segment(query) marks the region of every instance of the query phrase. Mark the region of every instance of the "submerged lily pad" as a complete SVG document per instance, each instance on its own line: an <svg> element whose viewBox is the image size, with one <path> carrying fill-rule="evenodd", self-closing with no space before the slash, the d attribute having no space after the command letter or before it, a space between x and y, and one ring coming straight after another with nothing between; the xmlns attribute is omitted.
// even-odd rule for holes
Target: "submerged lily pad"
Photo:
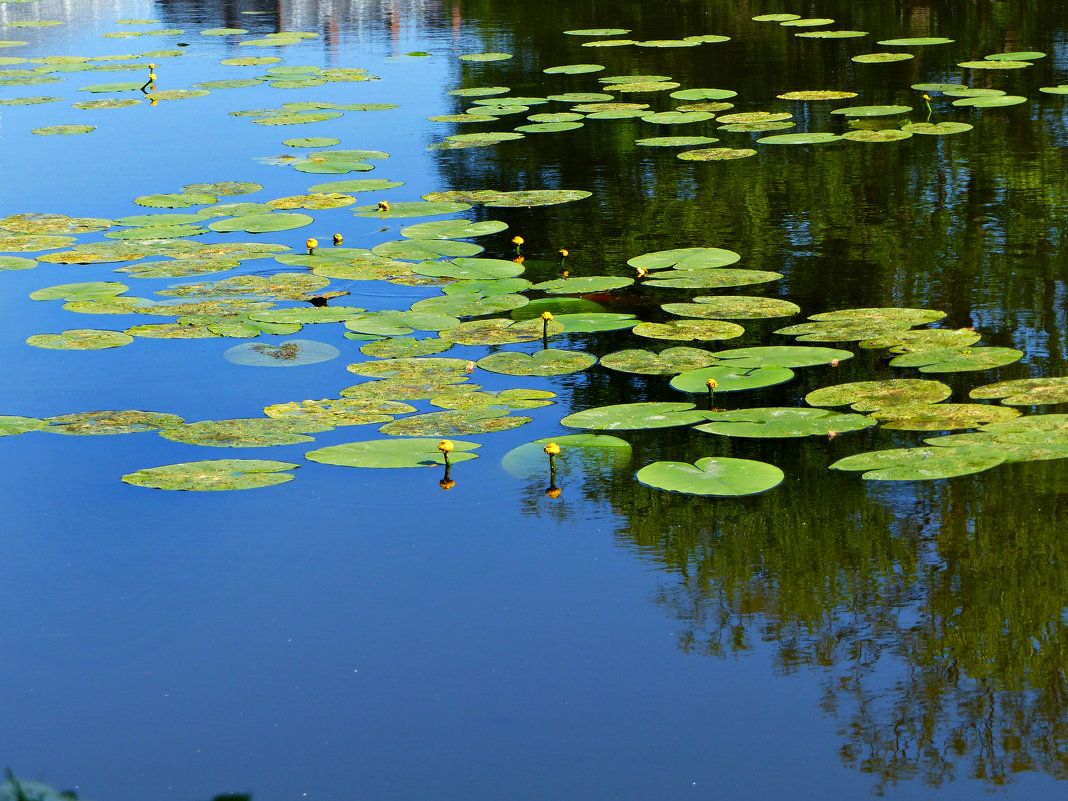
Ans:
<svg viewBox="0 0 1068 801"><path fill-rule="evenodd" d="M503 351L491 354L479 360L476 366L489 372L511 375L534 376L548 376L569 374L586 369L596 363L597 359L593 355L577 351L558 350L550 348L537 351L532 354L510 351Z"/></svg>
<svg viewBox="0 0 1068 801"><path fill-rule="evenodd" d="M813 406L834 406L849 405L856 411L868 412L908 404L936 404L950 397L952 391L950 387L939 381L917 379L891 379L887 380L855 382L826 387L814 391L805 396L805 401Z"/></svg>
<svg viewBox="0 0 1068 801"><path fill-rule="evenodd" d="M95 350L119 347L133 342L134 338L122 332L110 330L82 329L71 329L58 334L42 334L30 336L26 341L29 345L42 348L65 350Z"/></svg>
<svg viewBox="0 0 1068 801"><path fill-rule="evenodd" d="M681 462L665 461L655 462L639 470L635 477L641 483L654 488L683 494L725 497L737 497L762 493L779 485L784 480L784 473L773 465L753 460L722 457L704 457L693 464Z"/></svg>
<svg viewBox="0 0 1068 801"><path fill-rule="evenodd" d="M856 454L837 461L830 465L830 469L853 471L864 471L861 477L868 480L889 480L896 481L941 479L981 472L1002 463L1005 455L995 448L981 447L926 447L885 450Z"/></svg>
<svg viewBox="0 0 1068 801"><path fill-rule="evenodd" d="M1068 377L1045 377L1010 380L972 389L968 396L974 399L1001 399L1001 403L1014 406L1025 406L1068 403Z"/></svg>
<svg viewBox="0 0 1068 801"><path fill-rule="evenodd" d="M714 412L709 412L705 415L711 422L697 426L697 430L720 435L759 438L786 438L810 436L822 436L866 429L876 425L876 421L864 415L834 413L821 409L778 407L766 407Z"/></svg>
<svg viewBox="0 0 1068 801"><path fill-rule="evenodd" d="M691 424L705 420L705 413L696 409L694 404L679 402L640 402L638 403L618 404L592 408L566 416L560 423L566 427L599 430L633 430L672 427Z"/></svg>
<svg viewBox="0 0 1068 801"><path fill-rule="evenodd" d="M298 339L283 342L277 345L266 343L250 343L233 346L224 352L224 358L234 363L251 366L280 367L296 366L321 362L333 359L340 355L340 351L335 347L326 343Z"/></svg>
<svg viewBox="0 0 1068 801"><path fill-rule="evenodd" d="M326 447L306 453L305 458L320 463L351 467L378 468L407 468L440 466L445 464L444 456L438 449L439 439L434 437L396 438L355 442ZM453 464L477 458L477 454L469 452L480 447L480 443L453 440L449 460Z"/></svg>
<svg viewBox="0 0 1068 801"><path fill-rule="evenodd" d="M269 460L230 459L226 460L210 460L184 463L144 469L123 476L122 481L133 485L159 489L192 491L249 489L270 486L291 481L294 476L290 473L280 472L297 468L298 464Z"/></svg>

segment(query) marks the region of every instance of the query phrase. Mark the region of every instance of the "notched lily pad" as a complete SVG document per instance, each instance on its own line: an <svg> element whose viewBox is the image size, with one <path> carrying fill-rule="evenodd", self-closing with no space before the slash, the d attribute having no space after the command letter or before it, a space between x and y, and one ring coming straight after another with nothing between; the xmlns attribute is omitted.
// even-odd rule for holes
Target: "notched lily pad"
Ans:
<svg viewBox="0 0 1068 801"><path fill-rule="evenodd" d="M853 471L864 471L861 477L867 480L888 480L892 481L933 480L978 473L1001 464L1005 457L996 448L981 447L936 447L893 449L856 454L837 461L830 465L830 469Z"/></svg>
<svg viewBox="0 0 1068 801"><path fill-rule="evenodd" d="M884 429L918 431L934 431L976 427L983 424L1000 422L1011 419L1020 415L1019 410L1005 407L986 404L913 403L893 406L873 411L870 415L879 421Z"/></svg>
<svg viewBox="0 0 1068 801"><path fill-rule="evenodd" d="M762 493L779 485L784 480L784 473L774 465L753 460L724 457L704 457L693 464L681 462L665 461L656 462L640 469L634 477L641 483L654 488L683 494L725 497L737 497Z"/></svg>
<svg viewBox="0 0 1068 801"><path fill-rule="evenodd" d="M661 428L693 424L705 420L705 413L696 409L694 404L679 402L638 402L597 407L574 413L563 418L560 423L566 427L599 430L631 430Z"/></svg>
<svg viewBox="0 0 1068 801"><path fill-rule="evenodd" d="M684 372L671 379L670 384L674 389L695 394L707 394L709 390L708 384L710 380L715 382L713 393L738 391L761 388L781 384L794 378L794 371L788 368L776 366L760 367L747 367L739 365L718 364Z"/></svg>
<svg viewBox="0 0 1068 801"><path fill-rule="evenodd" d="M667 323L653 323L643 322L634 327L633 333L639 336L658 339L689 341L690 340L718 340L734 338L740 336L745 332L743 327L733 323L715 320L687 320L673 320Z"/></svg>
<svg viewBox="0 0 1068 801"><path fill-rule="evenodd" d="M706 350L681 346L668 348L658 353L640 349L631 349L619 351L605 355L601 359L602 366L616 371L648 375L672 375L713 365L718 361L715 355Z"/></svg>
<svg viewBox="0 0 1068 801"><path fill-rule="evenodd" d="M896 367L917 367L922 373L938 373L986 370L1016 362L1023 357L1023 352L1017 349L998 347L958 347L908 353L895 357L890 364Z"/></svg>
<svg viewBox="0 0 1068 801"><path fill-rule="evenodd" d="M477 367L491 372L511 375L534 376L548 376L568 374L586 369L596 363L597 359L593 355L581 352L560 350L549 348L531 354L509 351L504 351L488 355L477 362Z"/></svg>
<svg viewBox="0 0 1068 801"><path fill-rule="evenodd" d="M332 426L305 419L244 418L184 423L163 429L158 433L165 439L194 445L214 447L266 447L314 441L307 433L330 430Z"/></svg>
<svg viewBox="0 0 1068 801"><path fill-rule="evenodd" d="M876 425L876 421L864 415L834 413L821 409L778 407L766 407L715 412L709 412L705 415L711 422L696 426L697 430L720 435L759 438L787 438L811 436L825 436L866 429Z"/></svg>

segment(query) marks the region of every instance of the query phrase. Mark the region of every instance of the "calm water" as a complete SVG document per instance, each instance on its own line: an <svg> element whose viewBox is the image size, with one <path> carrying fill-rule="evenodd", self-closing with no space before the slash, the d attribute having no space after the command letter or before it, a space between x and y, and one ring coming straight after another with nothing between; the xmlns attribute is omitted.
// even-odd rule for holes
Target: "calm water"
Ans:
<svg viewBox="0 0 1068 801"><path fill-rule="evenodd" d="M612 402L686 399L660 379L595 368L552 380L476 373L483 388L546 387L560 396L520 429L478 436L482 458L456 465L446 494L438 470L356 470L305 461L309 449L378 436L371 425L315 434L315 444L219 451L142 434L87 438L35 433L0 438L2 464L0 761L16 772L102 801L189 800L249 791L260 801L442 799L854 798L969 799L988 791L1018 799L1062 798L1068 769L1066 462L1007 464L975 476L935 482L868 482L826 466L851 452L920 444L929 433L876 430L811 441L722 439L684 429L626 432L633 458L623 470L562 474L560 498L546 497L547 475L513 479L499 461L515 445L561 433L564 414ZM478 239L489 257L510 258L512 234L524 236L530 276L555 277L557 248L568 248L571 274L632 275L628 257L674 247L725 247L743 254L740 266L782 272L782 281L728 292L790 299L807 314L857 306L921 306L947 311L944 327L976 326L984 344L1021 348L1024 360L998 370L949 376L956 402L993 380L1066 374L1065 101L1037 90L1068 80L1068 6L1032 3L552 2L41 2L0 5L0 39L25 41L0 57L135 55L187 43L180 56L154 57L160 90L261 73L266 67L220 67L221 58L278 54L285 66L364 67L381 80L296 89L222 88L205 97L111 110L74 110L85 85L144 77L142 72L61 72L62 83L0 87L0 99L51 94L57 103L0 107L0 216L34 211L109 218L145 213L132 198L218 180L262 183L252 202L303 193L324 180L377 177L405 182L380 197L403 202L437 190L569 188L594 192L584 202L530 209L479 209L463 216L506 221L509 231ZM343 366L366 359L338 325L306 326L301 335L340 347L341 359L287 370L252 369L222 359L234 339L140 340L120 349L78 352L27 347L27 336L79 327L120 328L160 318L83 316L26 297L37 288L76 281L124 280L139 297L186 280L115 277L114 265L45 265L0 274L0 414L38 417L101 409L158 409L193 420L259 416L265 404L333 396L356 380ZM691 87L734 89L736 111L794 109L802 130L843 132L835 105L905 103L926 116L914 82L962 82L1028 97L1012 108L960 109L936 95L934 118L972 123L972 132L891 143L758 148L756 158L692 164L633 140L667 133L717 135L714 122L668 129L638 120L589 120L579 129L462 151L427 148L466 127L426 120L469 107L449 89L499 85L522 97L598 89L598 75L657 74ZM755 498L711 500L664 493L635 483L634 470L659 459L692 461L711 454L757 458L783 468L782 486ZM229 493L160 492L122 484L120 476L145 467L216 457L300 462L294 481L271 488ZM267 241L299 249L307 235L371 248L414 220L369 221L344 210L315 211L311 227L265 235L208 235L204 241ZM838 382L914 375L850 344L857 357L722 405L799 405L805 392ZM283 138L333 136L345 148L389 151L371 174L311 176L268 160L292 152ZM228 113L294 101L399 104L304 126L261 126ZM638 41L720 33L732 41L689 48L586 48L564 29L626 27ZM367 309L405 308L439 288L335 280ZM833 28L869 31L867 38L819 41L750 17L778 10L837 20ZM850 56L879 51L878 39L941 35L955 40L894 64L858 64ZM636 288L597 298L608 309L663 320L658 303L688 298ZM1045 51L1033 67L1005 72L963 72L956 63L1007 50ZM621 332L568 336L566 345L599 355L652 342ZM856 101L788 106L775 95L794 89L852 89ZM789 343L778 320L745 322L746 334L722 347ZM280 47L243 47L237 42L281 30L314 31L319 37ZM33 136L38 126L87 122L99 127L86 136ZM603 73L545 76L545 66L602 63ZM457 55L493 51L514 54L508 61L468 63ZM183 34L113 38L103 34L163 27ZM721 145L744 148L762 134L725 133ZM659 111L675 105L663 92L636 96ZM215 27L246 27L246 36L201 36ZM446 355L478 359L487 349L461 345ZM5 27L35 19L66 21L61 27ZM206 280L272 268L266 260ZM477 129L510 131L525 114Z"/></svg>

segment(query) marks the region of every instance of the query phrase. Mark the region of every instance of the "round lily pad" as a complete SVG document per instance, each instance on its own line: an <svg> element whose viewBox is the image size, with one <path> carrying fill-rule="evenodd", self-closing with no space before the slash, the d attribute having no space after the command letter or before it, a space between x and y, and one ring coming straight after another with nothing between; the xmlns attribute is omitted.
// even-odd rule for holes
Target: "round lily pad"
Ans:
<svg viewBox="0 0 1068 801"><path fill-rule="evenodd" d="M705 413L696 409L694 404L678 402L640 402L638 403L618 404L593 408L566 416L560 423L566 427L599 430L630 430L660 428L688 425L705 420Z"/></svg>
<svg viewBox="0 0 1068 801"><path fill-rule="evenodd" d="M681 136L677 137L654 137L635 140L635 144L640 146L659 147L690 147L698 145L713 143L720 140L712 137L700 136Z"/></svg>
<svg viewBox="0 0 1068 801"><path fill-rule="evenodd" d="M709 319L758 319L789 316L800 313L800 307L791 302L775 298L740 296L701 296L694 298L694 303L663 303L662 308L669 313L680 316Z"/></svg>
<svg viewBox="0 0 1068 801"><path fill-rule="evenodd" d="M685 270L699 270L724 267L735 263L741 259L740 255L733 251L717 248L697 247L658 251L630 258L627 263L633 267L654 270L668 269Z"/></svg>
<svg viewBox="0 0 1068 801"><path fill-rule="evenodd" d="M607 354L601 358L601 364L606 368L622 372L650 375L672 375L712 365L718 361L714 354L705 350L681 346L666 349L658 353L640 349L630 349Z"/></svg>
<svg viewBox="0 0 1068 801"><path fill-rule="evenodd" d="M581 277L552 279L535 284L532 288L544 291L550 294L582 294L604 292L634 284L633 280L629 278L613 276L585 276Z"/></svg>
<svg viewBox="0 0 1068 801"><path fill-rule="evenodd" d="M292 480L294 476L290 473L280 472L297 468L298 464L266 460L232 459L228 460L210 460L169 465L144 469L123 476L122 481L132 485L160 489L193 491L250 489L276 485Z"/></svg>
<svg viewBox="0 0 1068 801"><path fill-rule="evenodd" d="M526 305L530 301L524 296L515 294L489 295L470 293L433 297L418 301L412 305L412 311L431 312L458 317L478 316L509 311Z"/></svg>
<svg viewBox="0 0 1068 801"><path fill-rule="evenodd" d="M831 114L843 115L851 117L872 117L891 116L903 114L912 111L912 107L900 105L874 105L872 106L859 106L847 107L831 110Z"/></svg>
<svg viewBox="0 0 1068 801"><path fill-rule="evenodd" d="M499 221L489 220L478 222L466 220L443 220L420 223L406 227L400 230L401 235L410 239L422 240L433 239L455 239L479 236L500 232L508 228L507 224Z"/></svg>
<svg viewBox="0 0 1068 801"><path fill-rule="evenodd" d="M544 324L541 319L518 321L496 318L488 320L467 321L447 330L441 331L439 335L442 339L464 345L497 345L531 341L542 339L544 329L550 336L562 332L563 326L554 320Z"/></svg>
<svg viewBox="0 0 1068 801"><path fill-rule="evenodd" d="M926 46L952 43L955 40L941 37L913 37L911 38L898 38L878 41L878 44L884 46Z"/></svg>
<svg viewBox="0 0 1068 801"><path fill-rule="evenodd" d="M475 408L434 412L407 417L381 426L379 430L383 433L396 436L433 436L448 437L488 433L513 429L533 421L528 417L509 415L507 409L492 407L473 407Z"/></svg>
<svg viewBox="0 0 1068 801"><path fill-rule="evenodd" d="M558 477L581 477L585 479L599 472L615 474L629 462L631 457L631 445L624 440L615 436L599 434L567 434L536 440L513 449L503 456L501 467L515 478L526 479L546 473L547 467L547 457L544 451L546 445L553 443L559 446L561 452L553 458L553 470Z"/></svg>
<svg viewBox="0 0 1068 801"><path fill-rule="evenodd" d="M972 130L974 126L966 123L945 121L938 123L913 123L903 126L901 130L914 134L939 136L965 132Z"/></svg>
<svg viewBox="0 0 1068 801"><path fill-rule="evenodd" d="M983 447L924 447L886 450L856 454L837 461L830 465L831 470L865 471L861 477L867 480L887 480L896 481L940 479L977 473L998 465L1004 461L1004 455L995 448Z"/></svg>
<svg viewBox="0 0 1068 801"><path fill-rule="evenodd" d="M982 424L999 422L1011 419L1020 415L1019 410L1005 407L983 404L912 403L892 406L872 411L871 416L879 421L884 429L919 431L949 430L963 428L973 428Z"/></svg>
<svg viewBox="0 0 1068 801"><path fill-rule="evenodd" d="M172 193L140 196L134 199L135 204L146 207L159 208L184 208L199 205L207 205L217 202L218 198L213 195L202 193Z"/></svg>
<svg viewBox="0 0 1068 801"><path fill-rule="evenodd" d="M655 488L684 494L725 497L737 497L762 493L779 485L784 479L783 471L773 465L753 460L722 457L704 457L693 464L681 462L663 461L653 463L640 469L635 476L640 483Z"/></svg>
<svg viewBox="0 0 1068 801"><path fill-rule="evenodd" d="M70 124L41 127L32 129L31 133L39 135L68 135L88 133L96 129L96 126L88 125Z"/></svg>
<svg viewBox="0 0 1068 801"><path fill-rule="evenodd" d="M859 342L863 349L888 348L894 353L904 353L953 347L966 347L980 340L980 334L973 330L965 329L954 330L950 329L919 329L917 330L901 330L892 332L878 338Z"/></svg>
<svg viewBox="0 0 1068 801"><path fill-rule="evenodd" d="M855 382L826 387L814 391L805 396L805 401L813 406L834 406L849 405L856 411L873 411L906 404L935 404L950 397L952 390L942 382L918 379L888 379L890 380Z"/></svg>
<svg viewBox="0 0 1068 801"><path fill-rule="evenodd" d="M275 404L265 407L264 412L269 418L294 422L299 426L293 430L303 431L303 424L310 423L314 426L333 427L391 422L398 415L415 412L416 408L408 404L365 397L348 398L347 397L316 400L306 400Z"/></svg>
<svg viewBox="0 0 1068 801"><path fill-rule="evenodd" d="M853 354L849 351L815 346L766 346L730 349L718 351L713 354L717 359L727 360L727 366L740 367L768 367L772 366L794 368L831 364L852 358Z"/></svg>
<svg viewBox="0 0 1068 801"><path fill-rule="evenodd" d="M553 404L552 398L556 397L555 393L542 390L511 389L494 392L485 391L453 392L430 399L432 405L455 410L489 407L511 410L519 410L537 408Z"/></svg>
<svg viewBox="0 0 1068 801"><path fill-rule="evenodd" d="M687 161L720 161L747 158L756 155L757 151L747 148L708 148L682 152L677 154L677 158Z"/></svg>
<svg viewBox="0 0 1068 801"><path fill-rule="evenodd" d="M851 58L852 61L859 63L890 63L914 59L914 55L906 53L892 53L882 52L880 53L860 54Z"/></svg>
<svg viewBox="0 0 1068 801"><path fill-rule="evenodd" d="M309 420L273 419L269 418L251 418L185 423L162 429L159 433L164 439L196 445L214 447L266 447L313 441L306 433L329 430L333 427Z"/></svg>
<svg viewBox="0 0 1068 801"><path fill-rule="evenodd" d="M340 355L340 351L335 347L326 343L298 339L283 342L277 345L266 343L247 343L234 346L225 351L223 355L228 361L249 366L278 367L286 367L317 363L333 359Z"/></svg>
<svg viewBox="0 0 1068 801"><path fill-rule="evenodd" d="M66 350L94 350L118 347L133 342L134 338L122 332L109 330L83 329L71 329L58 334L42 334L30 336L26 341L29 345L42 348Z"/></svg>
<svg viewBox="0 0 1068 801"><path fill-rule="evenodd" d="M546 68L541 71L547 74L580 74L598 72L605 69L604 65L592 64L580 64L561 65Z"/></svg>
<svg viewBox="0 0 1068 801"><path fill-rule="evenodd" d="M440 466L445 464L444 456L438 449L439 438L434 437L392 438L349 443L327 447L305 453L305 458L315 462L342 466L372 468L407 468ZM477 458L477 454L469 452L481 447L480 443L451 440L453 448L449 455L449 462L456 463Z"/></svg>
<svg viewBox="0 0 1068 801"><path fill-rule="evenodd" d="M128 286L119 282L108 282L96 281L57 285L37 290L30 294L31 299L40 301L51 300L77 301L110 298L120 295L128 290Z"/></svg>
<svg viewBox="0 0 1068 801"><path fill-rule="evenodd" d="M1027 101L1026 97L1014 95L1000 95L998 96L972 97L966 97L953 101L953 106L984 108L1004 107L1022 104Z"/></svg>
<svg viewBox="0 0 1068 801"><path fill-rule="evenodd" d="M711 380L716 382L713 392L729 392L761 388L781 384L794 378L794 371L788 368L775 366L763 367L750 367L718 364L683 372L673 377L669 383L672 387L681 391L697 394L707 394L709 390L707 382Z"/></svg>
<svg viewBox="0 0 1068 801"><path fill-rule="evenodd" d="M1003 404L1015 406L1025 406L1068 403L1068 377L1045 377L1010 380L972 389L968 396L974 399L1000 399Z"/></svg>
<svg viewBox="0 0 1068 801"><path fill-rule="evenodd" d="M875 143L881 143L899 141L910 138L913 133L898 129L884 129L882 130L855 130L844 133L842 138L852 141Z"/></svg>
<svg viewBox="0 0 1068 801"><path fill-rule="evenodd" d="M476 363L479 368L490 372L511 375L536 376L548 376L569 374L586 369L596 363L596 357L590 354L576 351L559 350L548 348L530 354L511 351L503 351L491 354L481 359Z"/></svg>
<svg viewBox="0 0 1068 801"><path fill-rule="evenodd" d="M631 32L629 29L615 28L593 28L589 29L577 29L564 31L564 34L578 36L613 36L624 35Z"/></svg>
<svg viewBox="0 0 1068 801"><path fill-rule="evenodd" d="M1002 366L1016 362L1023 357L1023 352L1017 349L998 347L957 347L903 354L894 358L891 362L891 366L900 367L917 367L922 373L939 373L984 370Z"/></svg>
<svg viewBox="0 0 1068 801"><path fill-rule="evenodd" d="M814 133L807 133L782 134L763 137L757 140L757 143L762 144L788 145L793 144L803 145L808 144L824 144L842 139L839 135L828 133Z"/></svg>
<svg viewBox="0 0 1068 801"><path fill-rule="evenodd" d="M688 319L671 321L666 323L653 323L643 322L634 327L633 333L639 336L658 339L690 341L688 340L718 340L734 338L744 334L744 328L736 324L717 320L692 320Z"/></svg>
<svg viewBox="0 0 1068 801"><path fill-rule="evenodd" d="M37 266L38 262L34 259L14 256L0 256L0 271L7 270L21 270L30 269Z"/></svg>
<svg viewBox="0 0 1068 801"><path fill-rule="evenodd" d="M833 413L823 409L780 407L767 407L714 412L709 412L705 415L711 422L696 426L697 430L720 435L759 438L788 438L810 436L822 436L866 429L876 425L876 421L864 415Z"/></svg>
<svg viewBox="0 0 1068 801"><path fill-rule="evenodd" d="M483 247L474 243L443 239L412 239L386 242L376 246L371 251L376 255L392 259L400 259L412 261L431 261L441 257L452 258L474 256L483 251Z"/></svg>
<svg viewBox="0 0 1068 801"><path fill-rule="evenodd" d="M487 53L481 53L467 54L459 56L460 60L471 62L485 62L506 60L513 58L512 54L495 52L489 52Z"/></svg>

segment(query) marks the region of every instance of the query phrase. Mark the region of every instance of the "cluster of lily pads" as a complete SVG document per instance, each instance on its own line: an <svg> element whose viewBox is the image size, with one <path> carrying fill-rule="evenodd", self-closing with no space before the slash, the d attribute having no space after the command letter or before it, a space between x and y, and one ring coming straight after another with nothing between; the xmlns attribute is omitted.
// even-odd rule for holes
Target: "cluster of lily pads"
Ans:
<svg viewBox="0 0 1068 801"><path fill-rule="evenodd" d="M0 271L29 269L39 264L118 264L114 271L131 278L196 278L140 297L121 281L87 281L40 287L29 296L36 301L60 301L70 313L171 319L111 328L75 328L28 337L28 345L51 350L95 350L132 345L139 339L243 339L225 351L225 359L246 366L293 367L338 358L341 350L323 341L291 338L308 326L341 325L366 359L346 368L363 379L326 399L287 400L265 406L261 417L189 422L171 413L136 410L89 411L44 418L0 416L0 435L43 432L83 436L157 431L164 439L212 447L259 447L312 442L315 434L348 425L378 425L384 437L309 450L309 461L356 467L445 466L447 487L451 465L476 458L480 443L452 438L509 430L534 421L515 412L552 405L553 391L518 387L489 392L468 381L477 372L548 379L593 368L599 360L580 346L584 335L628 330L637 344L669 343L665 349L630 348L603 355L601 368L640 375L694 399L621 404L575 411L559 423L588 433L535 439L503 457L506 471L524 471L549 454L553 491L557 474L607 464L622 470L630 458L630 444L611 433L682 426L716 437L829 437L876 428L911 431L975 430L926 440L928 446L856 454L829 465L886 481L941 478L982 470L1007 461L1068 457L1068 424L1061 415L1021 415L1017 407L1068 402L1068 378L1032 378L975 387L971 399L1003 403L947 403L952 390L937 380L902 378L827 386L807 394L804 406L718 409L715 397L784 384L800 369L834 366L854 356L852 350L800 343L713 350L675 343L707 343L740 337L746 321L794 317L802 311L794 302L762 295L709 294L775 282L781 273L737 267L741 254L717 247L686 247L635 255L624 270L572 275L562 249L557 261L524 260L520 235L510 259L503 220L451 218L401 224L398 238L366 248L345 247L342 235L286 244L194 241L204 235L280 233L315 224L311 211L351 207L354 218L379 222L459 214L475 208L531 208L585 200L591 192L566 189L455 189L392 202L383 194L404 184L366 177L315 184L305 194L255 201L231 199L263 191L260 183L219 181L134 198L135 205L159 211L114 219L19 213L0 220L0 252L41 256L0 255ZM442 122L489 122L553 101L570 104L567 112L533 115L513 132L455 135L439 146L456 149L574 128L587 119L639 118L656 125L715 122L727 133L760 133L794 126L788 111L730 113L733 90L687 88L661 75L615 75L599 79L601 92L572 92L544 97L507 97L508 87L469 87L452 91L474 106ZM774 332L804 343L858 343L858 348L888 351L891 367L931 373L978 371L1009 365L1023 357L1019 350L978 345L978 332L933 327L945 314L924 309L878 308L828 311ZM764 492L784 480L779 467L752 460L707 456L693 464L665 461L642 466L635 478L652 487L693 494L731 496ZM291 480L296 463L224 458L150 468L122 477L127 483L171 489L230 489L269 486ZM308 154L271 160L305 173L335 175L371 171L387 152L332 148L339 139L308 136L283 142ZM876 141L967 130L967 123L922 123L831 133L778 134L757 140L765 144L829 141L842 138ZM265 125L290 125L336 118L345 113L390 105L299 102L234 113ZM442 289L404 309L369 310L341 299L361 296L365 280ZM251 82L298 89L333 81L357 82L373 78L365 70L272 67ZM692 47L728 41L717 35L640 42L624 39L625 29L567 30L567 35L597 37L584 46ZM609 311L589 297L597 293L663 295L655 320ZM863 32L814 30L833 21L765 14L809 39L859 37ZM616 102L616 95L663 91L685 104L655 113L648 104ZM850 106L831 113L858 120L908 114L908 106ZM973 101L1005 96L952 84L918 84L913 88ZM752 149L715 148L682 152L680 158L698 160L746 157ZM711 137L652 137L638 140L640 147L714 144ZM783 92L788 102L850 99L854 92ZM605 68L593 63L546 67L547 75L593 74ZM213 280L202 278L269 258L275 266ZM91 59L41 62L55 71L95 68ZM994 67L1027 65L1019 52L987 59ZM948 40L883 40L886 47L929 46ZM472 63L506 61L508 53L462 55ZM134 91L134 83L85 87L90 92ZM455 348L494 348L494 352L441 356ZM256 67L279 59L251 57L230 62ZM207 35L242 35L244 29L212 29ZM358 206L359 193L374 193L374 202ZM476 237L495 243L488 258ZM227 87L210 82L185 93ZM276 37L241 44L285 44ZM962 105L1009 105L991 100Z"/></svg>

